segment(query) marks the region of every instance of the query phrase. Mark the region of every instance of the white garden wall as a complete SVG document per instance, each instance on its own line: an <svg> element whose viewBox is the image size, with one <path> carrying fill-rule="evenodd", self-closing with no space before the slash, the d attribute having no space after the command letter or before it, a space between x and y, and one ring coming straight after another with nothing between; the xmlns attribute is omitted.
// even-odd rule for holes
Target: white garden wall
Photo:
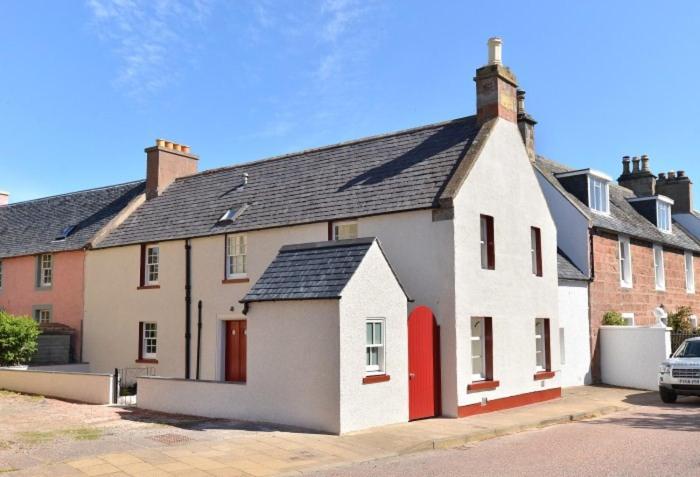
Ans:
<svg viewBox="0 0 700 477"><path fill-rule="evenodd" d="M639 389L658 390L658 368L660 363L669 357L671 350L670 329L661 327L607 326L602 326L599 333L601 356L601 374L603 383L613 385Z"/></svg>
<svg viewBox="0 0 700 477"><path fill-rule="evenodd" d="M113 377L109 374L25 370L0 368L0 389L30 394L40 395L94 404L110 404L113 396Z"/></svg>

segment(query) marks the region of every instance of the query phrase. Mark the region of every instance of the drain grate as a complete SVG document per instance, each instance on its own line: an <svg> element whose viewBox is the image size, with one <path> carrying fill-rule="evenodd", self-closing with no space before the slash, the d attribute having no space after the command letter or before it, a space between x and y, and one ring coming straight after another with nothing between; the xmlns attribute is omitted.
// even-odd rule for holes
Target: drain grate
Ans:
<svg viewBox="0 0 700 477"><path fill-rule="evenodd" d="M186 443L192 440L192 439L183 435L176 434L170 433L162 434L148 437L151 439L160 443L167 445L176 445Z"/></svg>

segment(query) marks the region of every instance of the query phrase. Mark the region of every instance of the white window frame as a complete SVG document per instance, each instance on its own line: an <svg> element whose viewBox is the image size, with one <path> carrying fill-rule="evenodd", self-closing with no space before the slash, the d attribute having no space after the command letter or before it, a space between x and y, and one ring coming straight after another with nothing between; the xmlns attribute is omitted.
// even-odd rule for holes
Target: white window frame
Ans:
<svg viewBox="0 0 700 477"><path fill-rule="evenodd" d="M635 314L631 312L624 312L626 313L621 313L621 317L625 320L625 326L635 326Z"/></svg>
<svg viewBox="0 0 700 477"><path fill-rule="evenodd" d="M53 281L53 254L40 254L38 260L39 260L38 269L39 276L38 277L38 286L41 288L48 288L52 287Z"/></svg>
<svg viewBox="0 0 700 477"><path fill-rule="evenodd" d="M159 283L160 267L160 254L159 245L155 244L145 246L144 259L144 279L145 285L156 285ZM155 249L155 255L150 253ZM155 256L155 261L150 259ZM155 279L151 279L154 274Z"/></svg>
<svg viewBox="0 0 700 477"><path fill-rule="evenodd" d="M535 371L546 371L547 358L546 353L546 345L545 341L546 337L546 319L542 318L535 318ZM541 326L541 333L538 334L538 326Z"/></svg>
<svg viewBox="0 0 700 477"><path fill-rule="evenodd" d="M45 324L51 322L52 314L52 310L49 308L35 308L34 313L34 320L39 324Z"/></svg>
<svg viewBox="0 0 700 477"><path fill-rule="evenodd" d="M657 228L661 231L665 233L671 233L672 231L671 204L661 199L657 199L656 204Z"/></svg>
<svg viewBox="0 0 700 477"><path fill-rule="evenodd" d="M357 220L353 220L349 221L333 222L333 240L338 240L355 239L359 237L359 225ZM354 225L354 234L350 234L347 236L342 232L343 228L351 227L351 229Z"/></svg>
<svg viewBox="0 0 700 477"><path fill-rule="evenodd" d="M603 214L609 214L610 212L609 203L610 205L609 196L609 182L606 180L589 174L587 177L588 179L588 187L589 207L592 211ZM600 193L600 197L595 193L599 191Z"/></svg>
<svg viewBox="0 0 700 477"><path fill-rule="evenodd" d="M157 328L157 322L142 322L142 333L141 341L142 345L141 354L142 359L155 359L157 356L157 341L158 337ZM153 348L152 352L147 351L152 343Z"/></svg>
<svg viewBox="0 0 700 477"><path fill-rule="evenodd" d="M655 276L655 286L657 291L665 291L665 277L664 256L663 247L654 243L653 248L654 276Z"/></svg>
<svg viewBox="0 0 700 477"><path fill-rule="evenodd" d="M685 251L684 256L685 272L686 288L686 292L695 294L695 285L694 262L694 256L692 252Z"/></svg>
<svg viewBox="0 0 700 477"><path fill-rule="evenodd" d="M370 318L365 321L365 371L366 375L381 375L386 373L385 361L386 347L386 333L385 318ZM381 343L375 343L374 340L376 337L374 333L374 326L379 325L381 330ZM374 349L378 349L377 356L377 364L370 364L371 359L369 353L370 349ZM367 325L373 325L372 343L367 343Z"/></svg>
<svg viewBox="0 0 700 477"><path fill-rule="evenodd" d="M485 329L485 318L481 317L472 317L470 323L471 364L472 368L472 381L479 381L487 379L486 372L486 362ZM480 360L480 369L475 369L474 362L475 358ZM480 328L477 332L477 322L480 322Z"/></svg>
<svg viewBox="0 0 700 477"><path fill-rule="evenodd" d="M626 236L618 236L618 263L620 270L620 285L624 288L633 288L633 274L630 238ZM623 249L625 252L625 256L623 259Z"/></svg>
<svg viewBox="0 0 700 477"><path fill-rule="evenodd" d="M247 277L247 234L233 234L226 236L226 279L244 278Z"/></svg>

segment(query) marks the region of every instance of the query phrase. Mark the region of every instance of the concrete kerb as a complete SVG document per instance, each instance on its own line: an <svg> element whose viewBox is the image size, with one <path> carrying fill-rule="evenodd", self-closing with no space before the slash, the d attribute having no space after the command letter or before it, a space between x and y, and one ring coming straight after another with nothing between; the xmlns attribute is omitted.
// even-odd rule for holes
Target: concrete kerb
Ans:
<svg viewBox="0 0 700 477"><path fill-rule="evenodd" d="M464 435L426 441L401 450L396 455L404 455L421 452L429 450L444 450L508 435L514 434L530 430L550 427L556 425L593 419L609 414L629 409L629 406L604 406L592 411L562 415L522 425L517 425L505 426L465 433Z"/></svg>

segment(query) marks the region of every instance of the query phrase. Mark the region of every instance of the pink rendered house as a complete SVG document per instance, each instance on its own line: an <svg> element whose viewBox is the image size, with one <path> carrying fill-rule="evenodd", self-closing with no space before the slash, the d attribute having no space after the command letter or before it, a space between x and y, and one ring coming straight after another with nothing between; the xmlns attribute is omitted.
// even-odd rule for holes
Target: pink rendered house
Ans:
<svg viewBox="0 0 700 477"><path fill-rule="evenodd" d="M0 193L0 308L13 314L30 316L37 321L45 334L70 334L69 361L78 362L82 360L82 323L84 312L84 278L86 250L117 225L144 200L145 182L139 181L130 183L10 204L8 193ZM45 357L50 355L42 354L41 340L39 354Z"/></svg>

